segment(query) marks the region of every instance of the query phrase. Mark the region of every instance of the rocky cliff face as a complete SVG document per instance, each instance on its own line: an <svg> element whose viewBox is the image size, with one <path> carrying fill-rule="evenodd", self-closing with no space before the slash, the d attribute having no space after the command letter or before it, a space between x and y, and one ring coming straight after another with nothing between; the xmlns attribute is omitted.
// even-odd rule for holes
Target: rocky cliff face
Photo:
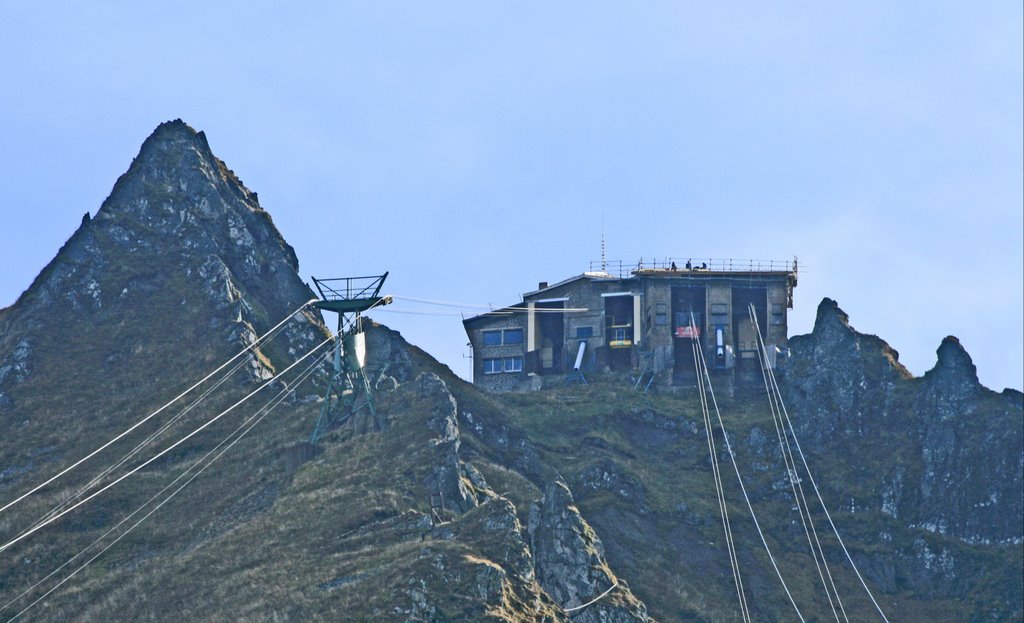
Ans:
<svg viewBox="0 0 1024 623"><path fill-rule="evenodd" d="M821 302L813 334L792 339L795 366L787 378L790 404L801 413L801 435L832 448L840 438L856 438L867 447L895 434L901 438L893 443L902 450L876 465L875 479L881 481L874 500L859 500L911 525L957 538L967 543L1019 544L1024 536L1021 485L1024 480L1024 431L1020 415L1024 406L1021 393L1010 389L999 394L980 386L973 361L954 336L946 337L938 348L936 366L919 379L913 379L898 362L898 354L881 339L856 332L833 300Z"/></svg>
<svg viewBox="0 0 1024 623"><path fill-rule="evenodd" d="M93 434L117 433L127 420L161 403L210 370L313 297L297 274L297 259L255 197L211 151L205 136L178 120L159 125L93 218L87 213L78 229L14 305L0 314L0 428L29 442L0 447L0 484L12 484L39 472L45 462L30 455L35 444L48 448L47 462L63 461L77 444L74 435L53 435L54 431L81 430L87 417ZM243 382L266 379L289 357L323 339L327 332L318 316L307 310L294 316L270 348L256 348L246 358Z"/></svg>
<svg viewBox="0 0 1024 623"><path fill-rule="evenodd" d="M0 556L0 607L112 528L124 538L30 612L51 620L272 620L586 622L618 623L739 620L695 388L672 394L639 394L619 377L595 378L591 385L504 396L484 395L388 328L368 323L368 375L377 397L376 417L364 410L326 434L315 451L303 443L318 413L316 375L308 385L290 385L297 393L219 462L136 530L122 535L118 522L196 461L257 406L224 420L104 496ZM312 296L298 276L295 256L250 191L211 153L204 137L179 121L159 126L95 217L88 218L15 305L0 312L0 504L96 447L238 350ZM1010 389L998 394L979 386L973 363L954 337L942 341L935 369L913 379L884 340L856 332L836 302L824 300L813 333L792 338L793 358L780 382L802 446L849 551L891 620L972 621L1019 620L1024 609L1022 531L1022 395ZM809 621L831 618L795 514L765 398L750 387L719 394L719 404L754 506L795 599ZM326 329L315 315L302 312L272 344L252 353L243 370L183 422L198 424L323 339ZM756 620L789 620L793 616L727 469L726 493L751 610ZM73 492L110 459L106 454L69 482L47 488L0 518L0 536L6 540ZM822 545L851 620L877 616L837 544L827 533ZM815 507L815 520L825 535L823 513ZM112 456L137 443L130 437Z"/></svg>
<svg viewBox="0 0 1024 623"><path fill-rule="evenodd" d="M541 513L543 528L526 529L529 502L518 506L490 486L484 472L501 476L508 468L463 457L459 402L447 388L455 377L389 330L377 326L369 332L371 378L379 398L377 418L361 412L343 428L331 430L317 453L302 447L320 405L307 399L323 388L310 384L277 411L289 414L218 462L214 477L190 485L190 501L161 508L159 521L126 535L117 522L206 453L240 420L234 415L44 532L47 537L18 544L18 554L0 562L0 594L4 603L109 530L127 537L79 575L81 591L57 592L47 600L45 618L99 619L446 621L567 621L565 608L595 596L613 576L594 538L574 541L575 530L594 534L577 512ZM19 300L0 315L0 498L7 501L124 429L313 298L297 274L297 259L253 194L212 153L203 134L176 120L158 127L93 219L90 215ZM323 340L327 330L316 315L304 310L287 323L280 337L252 352L242 370L181 422L198 424ZM5 541L76 491L91 475L168 420L162 417L52 488L43 491L0 518L0 535ZM648 621L643 607L624 584L592 610L614 617L582 620ZM180 424L121 469L121 473L190 428ZM556 548L536 559L532 540L550 543L548 528L561 535Z"/></svg>
<svg viewBox="0 0 1024 623"><path fill-rule="evenodd" d="M86 214L79 228L13 307L0 316L0 408L10 414L19 394L32 395L39 387L18 388L31 379L36 360L50 368L61 357L77 360L73 381L80 387L98 383L105 372L130 366L153 365L152 374L200 359L209 361L247 343L314 296L297 274L298 263L293 249L285 242L253 194L211 152L205 136L179 120L161 124L144 143L139 154L93 218ZM317 315L301 313L289 325L280 351L302 352L326 333ZM253 378L266 378L273 369L274 352L253 356L249 372ZM76 346L102 338L105 342L93 352L84 353ZM171 338L155 349L149 345L166 337ZM164 348L175 342L188 348ZM180 341L180 332L187 333L187 341ZM79 339L92 334L95 340Z"/></svg>
<svg viewBox="0 0 1024 623"><path fill-rule="evenodd" d="M1022 611L1022 479L1024 406L1018 391L993 392L980 386L969 356L952 336L942 341L935 369L916 379L899 363L898 353L878 337L857 332L834 300L822 301L813 333L791 339L793 356L780 384L799 439L831 513L860 570L891 620L1001 621L1019 618ZM462 414L465 430L473 432L473 450L515 469L547 493L543 483L564 479L580 512L602 541L607 559L659 621L739 620L709 474L710 466L694 391L655 397L641 396L613 383L501 398L500 414L482 404ZM753 502L803 614L829 613L795 512L765 395L753 386L719 393L719 403ZM755 618L773 620L792 612L770 567L757 554L762 550L738 496L729 467L725 491L736 519L740 561ZM830 531L819 505L813 503L813 513L846 608L852 618L878 616ZM724 449L718 459L728 465Z"/></svg>
<svg viewBox="0 0 1024 623"><path fill-rule="evenodd" d="M604 556L604 547L600 539L576 508L571 491L564 482L557 480L549 484L542 498L531 507L529 526L531 545L536 561L538 582L552 597L572 612L578 612L573 619L588 623L628 623L649 620L645 607L611 571ZM617 589L617 593L607 599L598 599L603 595Z"/></svg>

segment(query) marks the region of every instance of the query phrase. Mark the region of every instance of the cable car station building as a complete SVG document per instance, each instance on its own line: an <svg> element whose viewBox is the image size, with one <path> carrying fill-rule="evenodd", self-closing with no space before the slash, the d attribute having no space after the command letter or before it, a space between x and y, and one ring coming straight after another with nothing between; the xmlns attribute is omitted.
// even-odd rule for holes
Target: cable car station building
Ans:
<svg viewBox="0 0 1024 623"><path fill-rule="evenodd" d="M760 374L755 326L748 310L752 304L768 350L769 365L776 366L777 357L787 352L787 312L793 305L793 290L797 284L797 262L717 260L697 261L669 259L626 266L620 263L601 263L598 268L553 284L541 282L536 290L523 294L521 303L463 320L473 353L473 382L485 390L498 392L540 389L545 383L560 382L579 365L583 372L607 370L650 376L667 385L694 382L693 340L700 340L709 370Z"/></svg>

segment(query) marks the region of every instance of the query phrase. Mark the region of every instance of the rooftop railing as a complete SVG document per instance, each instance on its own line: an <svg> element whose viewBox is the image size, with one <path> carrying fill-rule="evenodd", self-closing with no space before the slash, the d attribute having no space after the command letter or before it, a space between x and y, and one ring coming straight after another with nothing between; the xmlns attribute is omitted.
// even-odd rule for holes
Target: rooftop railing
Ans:
<svg viewBox="0 0 1024 623"><path fill-rule="evenodd" d="M350 277L323 279L312 278L323 300L328 301L341 301L369 299L378 296L383 283L389 273L381 275L360 277Z"/></svg>
<svg viewBox="0 0 1024 623"><path fill-rule="evenodd" d="M590 272L604 272L619 278L628 278L641 271L675 271L680 272L695 271L749 273L764 272L798 272L798 262L796 258L790 261L770 260L705 258L683 257L684 258L669 257L665 258L642 258L634 263L619 261L590 261Z"/></svg>

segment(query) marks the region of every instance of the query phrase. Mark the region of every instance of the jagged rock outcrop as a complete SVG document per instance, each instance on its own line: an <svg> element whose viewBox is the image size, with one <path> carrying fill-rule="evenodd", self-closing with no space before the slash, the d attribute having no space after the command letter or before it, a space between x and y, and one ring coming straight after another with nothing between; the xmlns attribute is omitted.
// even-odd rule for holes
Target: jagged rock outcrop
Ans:
<svg viewBox="0 0 1024 623"><path fill-rule="evenodd" d="M600 539L579 513L568 486L563 481L554 481L546 488L543 499L531 508L529 529L538 582L564 608L572 612L573 620L588 623L631 623L651 621L645 607L611 571L604 557L604 548Z"/></svg>
<svg viewBox="0 0 1024 623"><path fill-rule="evenodd" d="M1024 395L1010 390L997 394L981 386L972 360L955 337L949 336L938 346L936 366L923 376L919 392L910 409L921 418L919 426L921 471L920 484L908 488L906 482L901 483L903 495L893 495L893 509L906 520L925 529L957 537L971 543L1021 543L1024 539L1024 503L1021 499L1021 484L1024 480L1024 433L1020 416L1024 408Z"/></svg>
<svg viewBox="0 0 1024 623"><path fill-rule="evenodd" d="M793 358L792 373L787 375L786 381L801 398L806 398L815 405L815 417L804 420L814 422L814 426L802 431L816 443L832 435L837 431L855 431L863 435L899 424L891 419L895 415L890 408L894 401L897 383L912 376L898 361L898 353L877 336L858 333L849 324L849 319L834 300L825 298L818 306L814 329L810 335L791 337L790 346Z"/></svg>
<svg viewBox="0 0 1024 623"><path fill-rule="evenodd" d="M905 449L910 455L890 452L878 465L881 496L867 503L912 525L956 537L970 543L1019 543L1024 538L1020 489L1024 476L1022 393L1011 390L998 394L981 386L972 359L954 336L945 337L937 351L937 364L920 379L914 379L898 362L898 354L878 337L858 333L850 325L846 315L833 300L826 299L820 304L813 333L792 338L793 366L786 378L789 404L800 415L798 428L801 438L832 445L840 438L836 432L862 439L868 453L873 440L900 438L888 447Z"/></svg>
<svg viewBox="0 0 1024 623"><path fill-rule="evenodd" d="M942 421L962 416L968 416L976 409L978 400L984 390L978 378L976 367L971 358L955 336L946 336L936 351L937 359L936 365L923 376L925 388L918 408L925 412L932 412Z"/></svg>
<svg viewBox="0 0 1024 623"><path fill-rule="evenodd" d="M442 509L462 513L479 503L472 487L472 482L459 456L460 440L457 419L457 404L442 380L433 373L424 373L416 380L418 397L424 404L426 427L433 435L427 440L432 455L427 462L432 468L424 483L431 496L437 495L437 503ZM482 478L475 478L483 485Z"/></svg>
<svg viewBox="0 0 1024 623"><path fill-rule="evenodd" d="M779 378L799 439L834 519L867 581L885 600L907 591L937 604L955 598L963 609L903 610L933 619L1003 620L1020 612L1022 595L1013 571L1020 559L1021 407L1019 391L995 393L980 387L967 353L952 339L943 341L936 370L916 379L899 364L897 353L878 337L858 333L835 301L824 300L812 335L792 337L793 355L787 371ZM700 417L693 403L669 398L622 397L617 389L592 385L586 389L563 390L558 398L540 393L533 400L511 397L508 402L526 404L519 417L478 407L460 414L460 421L484 454L515 468L536 483L551 482L540 476L553 470L570 483L579 510L605 543L607 561L629 578L653 615L668 621L738 619L734 595L729 595L729 565L723 554L720 520L697 491L707 491L710 466ZM764 396L747 389L719 400L754 505L766 531L794 560L807 555L776 438ZM791 609L781 597L775 573L752 557L762 547L752 533L741 530L739 554L755 618L771 618ZM829 552L833 572L857 582L839 549ZM843 590L853 613L874 609L863 594L853 595ZM822 598L812 572L788 582L806 582L801 591ZM804 613L829 609L826 602L800 603ZM719 460L727 464L729 455L722 449ZM814 494L805 478L806 495Z"/></svg>

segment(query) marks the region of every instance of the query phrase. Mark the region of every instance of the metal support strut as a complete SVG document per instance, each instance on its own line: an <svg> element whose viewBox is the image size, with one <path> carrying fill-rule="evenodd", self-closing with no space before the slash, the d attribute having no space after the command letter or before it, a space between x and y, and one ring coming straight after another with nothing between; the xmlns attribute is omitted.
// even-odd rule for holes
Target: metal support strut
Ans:
<svg viewBox="0 0 1024 623"><path fill-rule="evenodd" d="M372 417L377 416L371 386L364 371L366 360L365 336L362 325L362 312L377 306L389 304L392 300L390 296L381 297L379 293L388 273L377 276L330 279L313 279L322 299L313 304L322 310L338 313L337 332L333 357L333 368L320 412L310 438L310 443L314 444L330 429L342 423L364 408L368 408Z"/></svg>

